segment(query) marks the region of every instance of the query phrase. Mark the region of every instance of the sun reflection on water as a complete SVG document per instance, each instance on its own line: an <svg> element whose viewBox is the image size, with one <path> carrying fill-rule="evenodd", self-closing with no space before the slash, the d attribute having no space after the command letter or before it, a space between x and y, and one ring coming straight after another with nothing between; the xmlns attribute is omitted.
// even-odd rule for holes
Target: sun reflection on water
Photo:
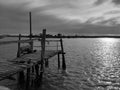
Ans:
<svg viewBox="0 0 120 90"><path fill-rule="evenodd" d="M110 38L100 38L99 41L101 44L98 51L96 52L99 53L100 53L99 56L101 58L102 62L103 63L105 67L113 67L114 65L114 61L116 61L117 57L116 59L116 55L118 55L118 51L117 53L118 50L116 50L117 40L118 39Z"/></svg>
<svg viewBox="0 0 120 90"><path fill-rule="evenodd" d="M100 38L99 40L103 41L104 42L113 42L118 41L114 38Z"/></svg>
<svg viewBox="0 0 120 90"><path fill-rule="evenodd" d="M114 84L117 85L117 84L120 85L120 83L117 82L119 82L118 77L120 77L119 73L120 73L120 50L119 52L120 48L119 45L120 43L118 39L110 38L99 38L97 43L94 46L94 50L92 52L94 51L94 57L96 58L93 58L97 61L96 66L98 67L95 67L98 72L100 76L97 76L101 78L98 79L100 86L104 85L102 86L106 85L107 90L112 90L109 88L111 88L115 90L119 90L120 89L120 88L116 86L114 86ZM116 88L115 87L119 88L119 89L115 89Z"/></svg>

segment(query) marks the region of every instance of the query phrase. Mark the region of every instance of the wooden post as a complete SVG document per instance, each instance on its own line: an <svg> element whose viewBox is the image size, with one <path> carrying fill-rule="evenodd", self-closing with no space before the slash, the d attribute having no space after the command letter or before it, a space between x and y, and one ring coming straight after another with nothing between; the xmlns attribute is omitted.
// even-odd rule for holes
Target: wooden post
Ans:
<svg viewBox="0 0 120 90"><path fill-rule="evenodd" d="M19 84L23 84L25 81L24 71L20 71L18 74L18 82ZM18 46L17 57L20 57L21 53L20 46L21 45L20 42L18 42ZM21 34L19 34L19 41L21 40Z"/></svg>
<svg viewBox="0 0 120 90"><path fill-rule="evenodd" d="M39 75L39 65L37 64L35 65L36 77L40 76Z"/></svg>
<svg viewBox="0 0 120 90"><path fill-rule="evenodd" d="M46 33L46 29L43 29L43 32L41 42L41 72L40 76L42 80L43 69L44 71L44 67L43 63L44 65L45 55L45 45Z"/></svg>
<svg viewBox="0 0 120 90"><path fill-rule="evenodd" d="M66 65L64 53L65 54L64 52L63 43L62 37L60 40L61 45L62 57L62 66L63 70L66 70Z"/></svg>
<svg viewBox="0 0 120 90"><path fill-rule="evenodd" d="M58 69L60 69L60 54L58 52Z"/></svg>
<svg viewBox="0 0 120 90"><path fill-rule="evenodd" d="M30 40L32 40L32 19L31 12L29 12L29 19L30 31ZM31 50L32 52L33 50L33 41L30 42Z"/></svg>
<svg viewBox="0 0 120 90"><path fill-rule="evenodd" d="M20 57L20 41L19 43L18 41L18 46L17 57ZM21 34L19 34L19 41L21 40Z"/></svg>
<svg viewBox="0 0 120 90"><path fill-rule="evenodd" d="M57 52L58 50L58 40L57 42Z"/></svg>
<svg viewBox="0 0 120 90"><path fill-rule="evenodd" d="M49 63L48 59L45 59L45 67L49 67Z"/></svg>
<svg viewBox="0 0 120 90"><path fill-rule="evenodd" d="M30 80L30 68L27 68L26 77L26 90L29 90ZM30 64L31 62L31 60L30 60L26 63Z"/></svg>

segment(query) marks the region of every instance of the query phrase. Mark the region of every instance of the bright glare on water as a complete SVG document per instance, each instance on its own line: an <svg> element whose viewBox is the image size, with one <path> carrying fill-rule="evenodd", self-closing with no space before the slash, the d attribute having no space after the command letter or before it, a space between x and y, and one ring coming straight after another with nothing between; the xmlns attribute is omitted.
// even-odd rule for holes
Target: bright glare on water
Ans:
<svg viewBox="0 0 120 90"><path fill-rule="evenodd" d="M37 90L41 90L120 90L120 39L108 38L95 38L97 39L89 38L82 38L80 39L65 39L64 42L64 47L66 54L65 54L67 66L67 70L66 72L62 72L62 70L58 70L57 67L57 56L51 59L49 63L49 68L46 68L44 75L43 82L42 86ZM8 51L6 46L2 46L0 49L0 50L1 58L8 59L9 59L4 53L8 52ZM9 50L10 57L12 56L13 52L13 50L11 47ZM4 47L6 51L1 50ZM36 90L36 89L33 88L32 90ZM14 55L16 54L14 50Z"/></svg>

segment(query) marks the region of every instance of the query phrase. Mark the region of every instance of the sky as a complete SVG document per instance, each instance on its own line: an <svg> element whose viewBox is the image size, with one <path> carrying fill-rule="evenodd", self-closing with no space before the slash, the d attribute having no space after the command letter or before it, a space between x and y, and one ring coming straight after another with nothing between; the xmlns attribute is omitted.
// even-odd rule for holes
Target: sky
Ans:
<svg viewBox="0 0 120 90"><path fill-rule="evenodd" d="M42 29L46 28L48 33L54 33L73 34L120 34L120 0L0 0L0 34L17 34L21 33L22 34L29 33L29 12L32 12L32 25L33 33L36 34L40 33L42 30Z"/></svg>

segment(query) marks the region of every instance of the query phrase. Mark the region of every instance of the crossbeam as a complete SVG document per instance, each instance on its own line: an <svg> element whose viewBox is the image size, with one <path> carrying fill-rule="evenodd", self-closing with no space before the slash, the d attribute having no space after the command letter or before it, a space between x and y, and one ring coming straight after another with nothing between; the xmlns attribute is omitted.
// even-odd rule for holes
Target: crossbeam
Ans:
<svg viewBox="0 0 120 90"><path fill-rule="evenodd" d="M8 41L0 41L0 45L10 44L19 43L29 43L35 40L39 40L37 39L31 39L33 40L27 39L29 40L20 40Z"/></svg>

